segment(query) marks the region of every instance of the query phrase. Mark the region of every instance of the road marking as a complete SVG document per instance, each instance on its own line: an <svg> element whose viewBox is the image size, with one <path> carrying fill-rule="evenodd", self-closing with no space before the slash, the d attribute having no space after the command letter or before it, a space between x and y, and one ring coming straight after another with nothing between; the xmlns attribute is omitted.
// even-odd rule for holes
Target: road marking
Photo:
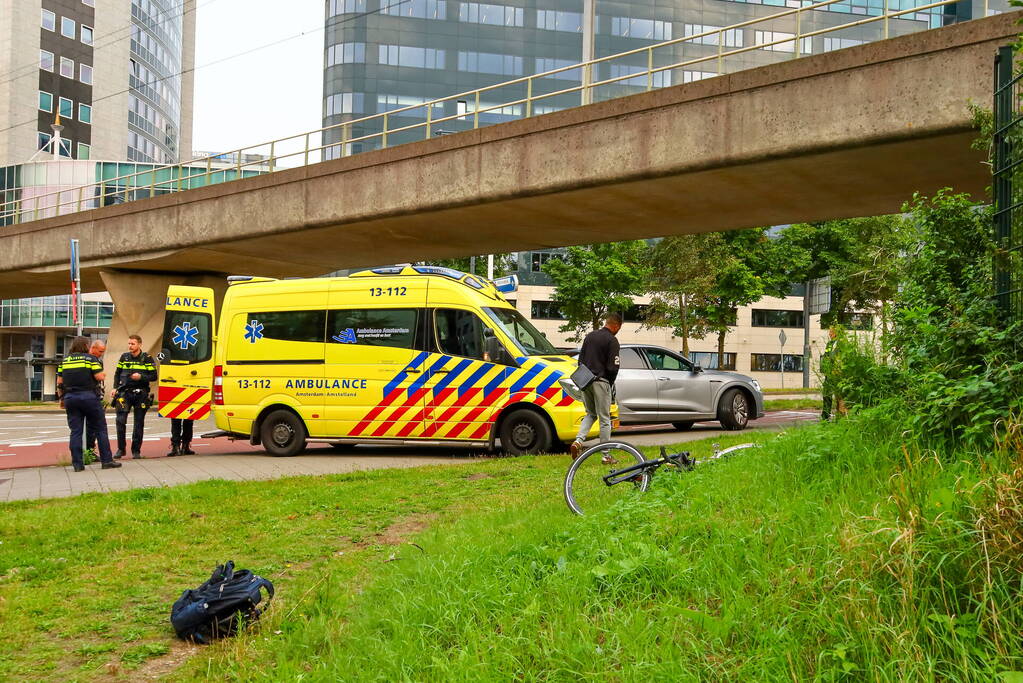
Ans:
<svg viewBox="0 0 1023 683"><path fill-rule="evenodd" d="M36 446L40 446L44 444L41 442L28 442L24 443L12 443L7 446L14 448L19 447Z"/></svg>

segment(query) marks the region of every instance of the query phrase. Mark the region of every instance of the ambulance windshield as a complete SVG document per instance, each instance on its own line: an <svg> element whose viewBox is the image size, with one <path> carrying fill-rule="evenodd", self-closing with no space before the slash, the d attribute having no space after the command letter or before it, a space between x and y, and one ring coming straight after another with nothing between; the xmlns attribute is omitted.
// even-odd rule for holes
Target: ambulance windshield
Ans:
<svg viewBox="0 0 1023 683"><path fill-rule="evenodd" d="M558 352L542 333L537 329L515 309L484 307L489 316L516 344L520 352L526 355L541 355L558 354Z"/></svg>

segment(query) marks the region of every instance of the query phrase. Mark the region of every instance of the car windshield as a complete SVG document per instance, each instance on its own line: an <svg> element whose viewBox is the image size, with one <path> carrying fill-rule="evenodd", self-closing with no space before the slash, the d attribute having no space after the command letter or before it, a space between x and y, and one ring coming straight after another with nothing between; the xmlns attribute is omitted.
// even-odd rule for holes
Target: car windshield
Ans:
<svg viewBox="0 0 1023 683"><path fill-rule="evenodd" d="M539 331L515 309L485 307L484 309L490 318L513 340L520 352L526 355L542 355L559 353L543 334Z"/></svg>

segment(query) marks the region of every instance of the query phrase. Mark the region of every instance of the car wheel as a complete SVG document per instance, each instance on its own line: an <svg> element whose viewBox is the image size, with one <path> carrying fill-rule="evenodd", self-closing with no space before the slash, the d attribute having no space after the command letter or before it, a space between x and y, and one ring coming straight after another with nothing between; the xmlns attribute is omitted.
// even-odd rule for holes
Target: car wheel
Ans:
<svg viewBox="0 0 1023 683"><path fill-rule="evenodd" d="M542 453L550 452L553 442L553 436L550 426L544 418L531 410L520 409L514 411L502 421L499 433L502 449L507 453L514 455Z"/></svg>
<svg viewBox="0 0 1023 683"><path fill-rule="evenodd" d="M735 388L726 391L719 402L718 411L718 418L723 428L727 430L741 430L746 428L749 418L749 402L745 393L739 389Z"/></svg>
<svg viewBox="0 0 1023 683"><path fill-rule="evenodd" d="M679 431L691 431L695 423L694 421L679 421L677 422L673 422L671 423L674 428Z"/></svg>
<svg viewBox="0 0 1023 683"><path fill-rule="evenodd" d="M261 443L269 454L279 457L288 457L296 455L305 449L307 433L303 421L295 414L287 410L276 410L268 415L263 421L260 429Z"/></svg>

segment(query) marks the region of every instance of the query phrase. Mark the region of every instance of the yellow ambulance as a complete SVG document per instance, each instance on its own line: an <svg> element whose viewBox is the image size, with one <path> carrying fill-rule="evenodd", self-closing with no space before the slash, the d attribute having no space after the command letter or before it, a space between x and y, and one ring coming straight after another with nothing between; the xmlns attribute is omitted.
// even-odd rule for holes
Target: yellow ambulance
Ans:
<svg viewBox="0 0 1023 683"><path fill-rule="evenodd" d="M499 438L502 449L513 454L555 451L574 438L584 414L580 393L568 377L577 364L557 351L504 297L493 282L454 270L432 266L393 266L354 273L346 278L282 279L231 276L217 324L213 289L172 285L168 290L158 397L162 416L201 420L212 410L219 431L261 445L272 455L289 456L301 453L308 442L327 442L341 450L355 443L452 444L491 448Z"/></svg>

